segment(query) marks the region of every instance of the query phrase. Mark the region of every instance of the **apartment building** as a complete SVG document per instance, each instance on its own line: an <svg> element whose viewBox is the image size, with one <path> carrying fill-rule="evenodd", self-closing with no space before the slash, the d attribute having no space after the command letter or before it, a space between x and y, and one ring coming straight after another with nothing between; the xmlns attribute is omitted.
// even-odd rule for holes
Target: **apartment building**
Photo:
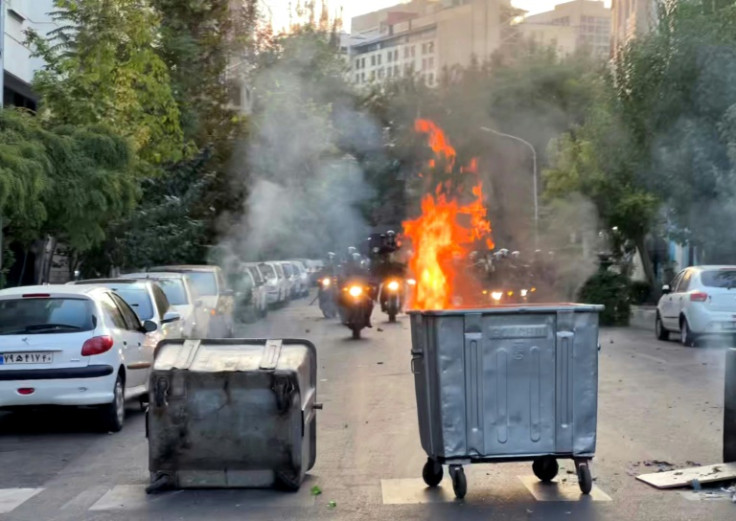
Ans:
<svg viewBox="0 0 736 521"><path fill-rule="evenodd" d="M560 56L565 56L587 48L594 56L604 59L610 56L612 16L612 10L606 7L603 1L579 0L572 0L555 6L553 10L529 16L516 26L519 30L523 38L534 41L538 44L555 48Z"/></svg>
<svg viewBox="0 0 736 521"><path fill-rule="evenodd" d="M40 34L44 35L58 27L49 14L53 9L53 0L0 0L0 9L4 15L0 17L4 22L4 27L0 27L0 32L4 36L0 48L0 67L3 71L3 77L2 100L4 104L24 107L35 110L38 100L31 88L31 82L36 71L43 67L43 61L39 58L31 57L31 51L25 43L27 30L31 29Z"/></svg>
<svg viewBox="0 0 736 521"><path fill-rule="evenodd" d="M509 0L415 0L409 3L398 5L353 18L349 49L351 81L359 85L409 75L419 75L429 87L436 84L442 71L456 65L467 66L474 55L482 61L498 49L504 38L504 32L509 26L509 13L513 11Z"/></svg>
<svg viewBox="0 0 736 521"><path fill-rule="evenodd" d="M652 27L656 20L657 0L612 0L612 48L615 56L618 49L625 45L632 39L649 31Z"/></svg>

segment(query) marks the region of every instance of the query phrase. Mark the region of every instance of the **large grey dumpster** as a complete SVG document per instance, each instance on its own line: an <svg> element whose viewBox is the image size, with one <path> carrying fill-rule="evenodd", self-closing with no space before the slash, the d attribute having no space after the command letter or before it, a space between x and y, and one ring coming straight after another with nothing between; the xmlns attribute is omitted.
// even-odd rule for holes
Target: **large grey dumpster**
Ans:
<svg viewBox="0 0 736 521"><path fill-rule="evenodd" d="M220 488L277 486L291 490L299 489L307 471L314 466L316 455L316 388L317 361L315 347L306 340L209 339L205 340L166 340L158 345L150 381L150 400L146 428L149 444L150 493L165 488Z"/></svg>
<svg viewBox="0 0 736 521"><path fill-rule="evenodd" d="M588 494L593 486L588 462L594 456L596 441L598 367L598 315L603 306L571 304L497 307L490 309L411 312L412 354L421 443L428 456L423 472L424 481L431 486L439 485L443 474L442 464L448 464L457 498L464 498L467 488L463 465L471 463L534 460L534 473L544 481L551 481L558 472L557 458L572 458L576 464L581 490Z"/></svg>

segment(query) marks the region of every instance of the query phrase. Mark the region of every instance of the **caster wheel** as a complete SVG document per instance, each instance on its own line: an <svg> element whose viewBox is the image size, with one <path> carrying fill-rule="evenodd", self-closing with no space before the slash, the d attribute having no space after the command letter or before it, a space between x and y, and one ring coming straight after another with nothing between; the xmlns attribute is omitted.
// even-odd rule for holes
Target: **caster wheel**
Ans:
<svg viewBox="0 0 736 521"><path fill-rule="evenodd" d="M580 489L583 494L587 495L591 492L593 483L591 473L588 462L584 462L577 465L577 471Z"/></svg>
<svg viewBox="0 0 736 521"><path fill-rule="evenodd" d="M558 475L559 466L556 459L550 456L539 458L534 460L532 467L534 473L537 478L543 482L550 482Z"/></svg>
<svg viewBox="0 0 736 521"><path fill-rule="evenodd" d="M430 487L437 487L441 482L443 478L443 468L441 464L431 459L428 459L423 468L422 475L424 482Z"/></svg>
<svg viewBox="0 0 736 521"><path fill-rule="evenodd" d="M457 499L463 499L467 492L467 482L463 467L461 466L457 466L455 467L451 467L450 471L452 480L453 490Z"/></svg>

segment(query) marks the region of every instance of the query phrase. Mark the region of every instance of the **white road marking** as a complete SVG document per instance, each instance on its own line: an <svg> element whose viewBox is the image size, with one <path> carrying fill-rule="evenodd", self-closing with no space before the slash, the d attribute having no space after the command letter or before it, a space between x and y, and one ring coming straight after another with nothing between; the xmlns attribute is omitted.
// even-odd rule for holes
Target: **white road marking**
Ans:
<svg viewBox="0 0 736 521"><path fill-rule="evenodd" d="M593 501L612 501L611 497L609 496L594 484L592 491L587 497L581 493L576 477L567 478L561 482L559 477L549 483L543 483L536 477L532 475L528 476L518 476L519 479L534 497L537 501L550 502Z"/></svg>
<svg viewBox="0 0 736 521"><path fill-rule="evenodd" d="M420 504L433 503L443 503L455 501L455 497L452 488L451 480L448 477L443 480L439 487L433 488L428 487L421 478L412 478L408 479L391 479L381 480L382 499L384 505Z"/></svg>
<svg viewBox="0 0 736 521"><path fill-rule="evenodd" d="M10 488L8 489L0 489L0 514L9 513L30 499L44 490L43 488Z"/></svg>

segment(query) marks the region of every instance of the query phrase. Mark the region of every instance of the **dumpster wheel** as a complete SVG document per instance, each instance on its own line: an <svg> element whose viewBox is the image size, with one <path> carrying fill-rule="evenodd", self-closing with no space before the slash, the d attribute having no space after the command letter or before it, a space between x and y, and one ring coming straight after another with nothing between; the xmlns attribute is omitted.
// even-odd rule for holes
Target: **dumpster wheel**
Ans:
<svg viewBox="0 0 736 521"><path fill-rule="evenodd" d="M557 460L551 456L546 456L544 457L538 458L533 461L532 470L537 478L544 482L550 482L558 475L559 467Z"/></svg>
<svg viewBox="0 0 736 521"><path fill-rule="evenodd" d="M467 492L467 482L463 467L460 465L454 465L450 467L450 473L452 480L453 490L457 499L463 499Z"/></svg>
<svg viewBox="0 0 736 521"><path fill-rule="evenodd" d="M577 465L577 470L579 485L580 489L583 494L587 495L591 492L593 483L592 476L588 462L582 462Z"/></svg>
<svg viewBox="0 0 736 521"><path fill-rule="evenodd" d="M441 482L443 478L443 468L441 464L430 458L428 458L423 468L422 475L424 482L430 487L437 487Z"/></svg>

